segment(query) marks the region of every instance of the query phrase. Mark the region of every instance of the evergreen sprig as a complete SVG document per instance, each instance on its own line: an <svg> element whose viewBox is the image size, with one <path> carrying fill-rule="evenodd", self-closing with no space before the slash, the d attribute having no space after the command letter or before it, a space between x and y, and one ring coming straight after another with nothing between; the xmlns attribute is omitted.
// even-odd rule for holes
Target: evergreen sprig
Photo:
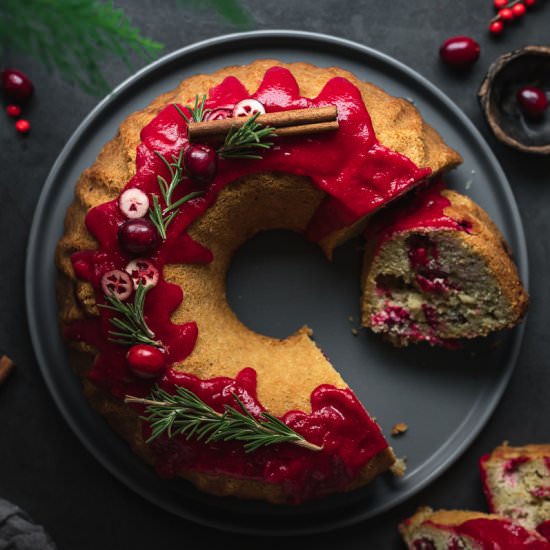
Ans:
<svg viewBox="0 0 550 550"><path fill-rule="evenodd" d="M136 290L133 303L124 303L115 294L105 295L106 304L99 304L100 307L116 312L121 317L113 317L108 321L118 330L111 330L108 332L110 336L109 341L119 344L131 346L139 343L152 345L160 348L162 345L159 341L155 340L155 335L146 323L144 316L144 310L145 298L148 291L152 286L143 286L140 281Z"/></svg>
<svg viewBox="0 0 550 550"><path fill-rule="evenodd" d="M206 95L203 95L199 101L199 95L195 95L195 102L193 107L186 107L190 112L191 116L189 118L177 104L173 104L176 109L186 122L188 124L191 122L200 122L203 120L204 116L209 110L205 110L204 108L206 101Z"/></svg>
<svg viewBox="0 0 550 550"><path fill-rule="evenodd" d="M236 441L243 442L245 452L252 452L262 447L279 443L290 443L314 451L319 451L323 448L308 441L276 417L264 411L256 418L247 410L237 396L233 394L240 410L228 405L225 406L223 413L218 412L204 402L194 393L186 388L178 386L175 394L170 394L157 386L152 390L150 400L126 395L125 402L146 405L146 415L142 419L150 424L152 431L148 443L165 433L170 438L179 435L185 436L187 440L195 438L206 443L221 441Z"/></svg>
<svg viewBox="0 0 550 550"><path fill-rule="evenodd" d="M177 200L173 202L173 194L176 189L182 180L184 167L183 162L183 147L178 156L172 156L172 162L170 162L159 152L155 151L155 154L160 158L167 168L171 179L169 184L164 177L158 175L157 180L161 194L165 203L165 208L161 207L158 196L154 193L152 197L153 204L149 209L149 216L151 220L156 227L162 239L166 239L168 226L177 214L181 206L186 202L203 194L198 191L189 193Z"/></svg>
<svg viewBox="0 0 550 550"><path fill-rule="evenodd" d="M233 126L226 135L224 143L217 151L220 157L226 159L260 159L262 158L258 150L271 148L274 142L261 141L270 136L275 136L275 128L257 123L256 120L260 113L256 113L242 126L237 128Z"/></svg>
<svg viewBox="0 0 550 550"><path fill-rule="evenodd" d="M77 82L84 90L96 94L102 94L109 91L110 87L102 71L102 64L109 55L116 55L133 71L131 55L135 54L139 58L147 60L153 59L163 49L163 45L142 36L137 28L133 26L122 10L114 7L112 2L101 2L97 0L1 0L0 5L0 52L2 47L12 47L39 59L49 68L55 68L68 80Z"/></svg>

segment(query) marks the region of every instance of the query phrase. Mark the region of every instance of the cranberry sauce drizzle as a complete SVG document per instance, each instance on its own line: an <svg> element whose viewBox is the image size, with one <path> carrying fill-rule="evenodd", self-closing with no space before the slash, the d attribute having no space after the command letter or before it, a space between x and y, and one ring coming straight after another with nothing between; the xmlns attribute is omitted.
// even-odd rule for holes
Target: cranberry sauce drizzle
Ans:
<svg viewBox="0 0 550 550"><path fill-rule="evenodd" d="M507 519L501 518L497 519L481 518L476 518L464 522L458 525L453 526L445 525L439 525L434 522L427 521L442 530L454 533L461 536L466 536L478 543L483 550L493 550L502 548L508 550L550 550L550 543L546 541L536 533L531 532Z"/></svg>
<svg viewBox="0 0 550 550"><path fill-rule="evenodd" d="M297 82L288 70L274 66L267 71L257 91L251 95L239 80L231 76L210 90L205 106L207 110L230 109L242 99L253 98L263 103L267 112L334 105L338 108L339 130L330 134L281 140L275 139L275 146L265 152L262 160L219 160L216 178L206 187L184 176L172 198L173 202L193 191L203 191L202 195L183 204L167 229L167 237L146 256L161 274L157 285L148 292L144 312L147 323L166 351L168 365L182 362L193 351L199 328L192 322L181 325L173 324L169 317L184 298L182 289L162 279L162 269L166 263L209 263L213 259L210 251L192 239L185 230L215 202L220 191L234 180L253 173L275 171L309 176L313 184L328 194L312 220L306 236L316 240L380 208L427 177L431 169L419 169L410 160L378 143L359 90L345 78L334 78L327 83L319 95L313 99L301 97ZM316 453L298 448L261 449L252 457L244 454L236 444L202 445L178 440L154 444L161 460L158 467L173 474L180 467L219 471L260 479L297 489L296 499L315 493L335 484L342 488L365 463L388 445L379 430L350 391L321 386L312 393L312 414L290 411L283 420L309 439L323 441L324 452ZM146 396L153 382L135 377L128 367L125 347L109 342L108 333L113 312L101 307L99 317L74 323L65 330L69 338L86 342L97 348L99 355L89 375L91 381L119 399L127 395ZM170 175L159 154L170 160L188 146L186 121L173 105L168 105L142 130L136 156L136 172L123 190L135 188L150 196L156 195L163 206L157 179L159 175L170 181ZM126 218L120 210L118 198L89 210L85 220L86 227L97 241L97 249L77 252L71 257L76 276L93 284L97 305L106 303L100 284L102 275L111 270L122 270L135 257L121 246L117 235ZM235 380L225 378L202 381L169 369L162 383L187 385L198 391L201 397L214 404L213 390L226 394L232 388L248 395L243 401L253 414L261 409L246 371Z"/></svg>

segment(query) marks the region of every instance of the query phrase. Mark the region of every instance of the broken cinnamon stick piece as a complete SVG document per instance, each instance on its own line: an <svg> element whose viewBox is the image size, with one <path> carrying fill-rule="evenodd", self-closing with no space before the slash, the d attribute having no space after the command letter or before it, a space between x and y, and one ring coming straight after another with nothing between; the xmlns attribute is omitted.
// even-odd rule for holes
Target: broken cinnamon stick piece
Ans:
<svg viewBox="0 0 550 550"><path fill-rule="evenodd" d="M5 381L14 368L16 364L7 356L5 355L0 358L0 385Z"/></svg>
<svg viewBox="0 0 550 550"><path fill-rule="evenodd" d="M336 105L325 107L301 109L262 114L256 118L256 122L265 126L275 127L277 136L292 136L331 131L338 129L337 110ZM205 142L224 137L233 128L240 128L252 117L231 117L226 119L200 122L190 122L188 126L188 137L191 142Z"/></svg>

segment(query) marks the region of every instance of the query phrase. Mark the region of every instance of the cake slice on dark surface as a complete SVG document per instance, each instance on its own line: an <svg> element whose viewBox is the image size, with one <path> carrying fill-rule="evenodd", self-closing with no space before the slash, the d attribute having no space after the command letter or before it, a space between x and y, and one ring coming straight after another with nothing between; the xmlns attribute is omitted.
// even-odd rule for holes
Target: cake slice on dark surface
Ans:
<svg viewBox="0 0 550 550"><path fill-rule="evenodd" d="M532 444L519 447L512 447L505 443L480 459L480 469L484 491L491 511L507 517L528 529L536 529L550 540L550 444Z"/></svg>
<svg viewBox="0 0 550 550"><path fill-rule="evenodd" d="M423 341L433 345L451 345L459 339L485 336L494 331L512 327L520 322L529 302L505 240L486 212L469 198L454 191L443 189L440 183L421 189L398 204L383 211L373 219L366 232L367 243L362 280L362 324L385 337L397 347Z"/></svg>

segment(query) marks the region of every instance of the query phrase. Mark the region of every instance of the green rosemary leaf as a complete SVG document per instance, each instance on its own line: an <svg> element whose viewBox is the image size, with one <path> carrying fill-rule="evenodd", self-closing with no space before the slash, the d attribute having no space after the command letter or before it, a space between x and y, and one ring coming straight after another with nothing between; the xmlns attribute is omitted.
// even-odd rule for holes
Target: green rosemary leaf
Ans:
<svg viewBox="0 0 550 550"><path fill-rule="evenodd" d="M203 120L205 112L205 105L207 97L205 94L199 101L199 95L195 95L195 102L193 107L186 106L189 111L190 111L191 117L190 119L177 104L173 104L173 105L181 116L182 116L187 124L191 122L200 122Z"/></svg>
<svg viewBox="0 0 550 550"><path fill-rule="evenodd" d="M156 386L148 399L126 396L125 403L141 404L146 406L146 415L140 418L151 425L151 434L147 442L150 443L164 433L170 438L180 434L188 439L194 438L207 443L222 441L237 441L243 443L244 452L252 452L262 447L280 443L291 443L313 451L319 451L323 448L310 442L274 416L264 411L257 419L244 407L237 395L233 394L239 408L226 405L223 413L219 413L204 402L195 394L186 388L178 386L175 394L170 394Z"/></svg>
<svg viewBox="0 0 550 550"><path fill-rule="evenodd" d="M256 122L259 112L253 116L241 127L232 126L227 134L223 145L217 151L220 157L226 159L260 159L262 158L256 150L259 149L269 149L274 145L273 142L264 141L264 138L275 136L275 128L263 125Z"/></svg>

